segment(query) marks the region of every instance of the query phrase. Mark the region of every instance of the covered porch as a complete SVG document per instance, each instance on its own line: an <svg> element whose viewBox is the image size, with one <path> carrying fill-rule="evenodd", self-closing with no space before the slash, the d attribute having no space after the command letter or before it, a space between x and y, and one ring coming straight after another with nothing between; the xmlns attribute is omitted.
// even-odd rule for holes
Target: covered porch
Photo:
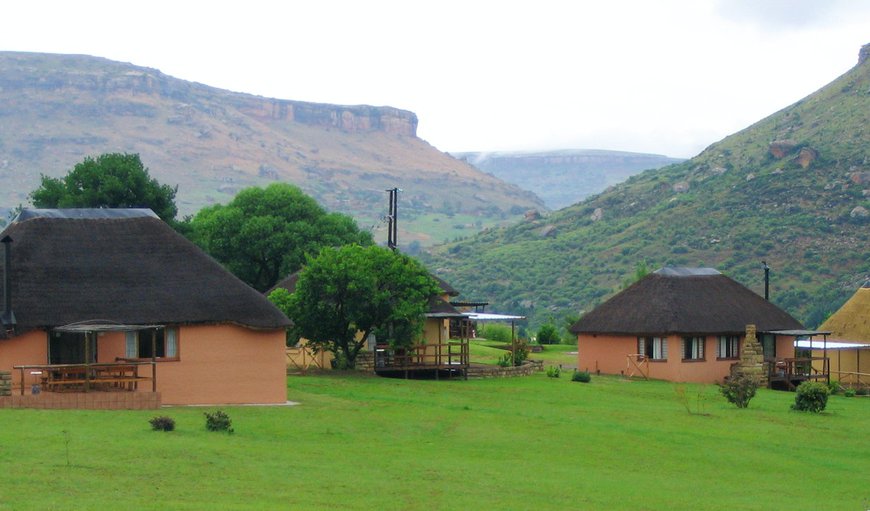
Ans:
<svg viewBox="0 0 870 511"><path fill-rule="evenodd" d="M157 389L157 356L163 348L164 325L123 324L102 320L94 320L65 325L48 330L47 363L27 363L12 365L12 380L17 388L15 407L48 408L148 408L159 407L160 401ZM145 344L150 360L138 357L143 350L140 341ZM106 397L110 394L129 394L129 397ZM76 395L93 395L89 398L81 398ZM133 353L134 357L119 356Z"/></svg>
<svg viewBox="0 0 870 511"><path fill-rule="evenodd" d="M770 334L794 337L794 357L769 357L766 352L764 362L767 374L769 387L775 389L782 389L792 391L799 385L805 381L818 381L830 384L831 367L830 362L826 349L817 354L811 351L805 351L801 349L802 343L815 343L819 345L826 345L829 331L792 329L771 331ZM817 336L822 336L822 340L813 340Z"/></svg>

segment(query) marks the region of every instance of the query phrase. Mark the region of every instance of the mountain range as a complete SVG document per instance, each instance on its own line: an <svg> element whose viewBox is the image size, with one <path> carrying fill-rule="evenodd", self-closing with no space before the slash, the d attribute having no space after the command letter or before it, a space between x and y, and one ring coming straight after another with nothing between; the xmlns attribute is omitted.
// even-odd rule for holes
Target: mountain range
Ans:
<svg viewBox="0 0 870 511"><path fill-rule="evenodd" d="M561 150L541 152L465 152L451 154L498 178L533 192L542 199L549 209L556 210L576 203L589 196L600 192L644 170L657 168L685 160L661 155L605 150Z"/></svg>
<svg viewBox="0 0 870 511"><path fill-rule="evenodd" d="M857 66L813 94L712 145L691 160L638 174L592 197L548 215L528 215L524 221L508 228L488 229L475 236L435 248L425 255L428 266L462 292L465 299L490 300L494 309L528 315L533 325L582 314L632 281L635 275L667 265L714 267L761 294L763 289L763 262L771 267L771 299L810 327L818 325L870 276L870 102L870 45L862 47Z"/></svg>
<svg viewBox="0 0 870 511"><path fill-rule="evenodd" d="M162 183L178 186L177 201L181 214L193 214L205 205L228 202L239 189L281 180L296 184L330 210L352 214L364 228L374 228L376 236L386 237L381 218L387 213L387 189L400 188L400 242L430 244L475 229L518 218L529 209L547 209L538 197L436 149L416 135L418 120L414 113L390 107L332 105L268 98L228 91L167 76L157 70L90 56L8 52L0 52L0 206L11 207L28 203L28 195L39 183L40 174L61 177L85 157L110 152L138 153L152 176Z"/></svg>

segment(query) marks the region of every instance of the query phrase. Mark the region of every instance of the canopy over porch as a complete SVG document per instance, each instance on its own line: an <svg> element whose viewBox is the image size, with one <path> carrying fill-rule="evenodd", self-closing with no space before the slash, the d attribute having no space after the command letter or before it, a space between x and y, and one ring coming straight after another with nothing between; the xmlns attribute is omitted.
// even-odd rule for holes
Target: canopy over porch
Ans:
<svg viewBox="0 0 870 511"><path fill-rule="evenodd" d="M139 382L151 381L152 385L151 392L157 392L156 357L157 331L167 327L157 324L127 324L108 320L96 319L72 323L49 329L53 333L82 334L82 343L83 363L56 363L17 365L12 367L20 371L20 392L23 396L26 385L25 374L38 379L39 383L34 383L30 392L37 393L44 389L51 392L62 391L75 391L86 392L108 390L137 390ZM98 334L109 332L137 332L151 329L151 352L152 356L150 361L118 359L113 362L97 362L95 341ZM151 366L150 376L140 375L139 368L144 365Z"/></svg>

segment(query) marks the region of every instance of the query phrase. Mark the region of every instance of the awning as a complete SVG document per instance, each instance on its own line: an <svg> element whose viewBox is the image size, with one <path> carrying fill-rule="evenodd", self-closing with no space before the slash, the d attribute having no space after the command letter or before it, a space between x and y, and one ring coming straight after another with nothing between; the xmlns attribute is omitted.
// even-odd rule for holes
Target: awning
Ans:
<svg viewBox="0 0 870 511"><path fill-rule="evenodd" d="M826 336L832 333L829 331L807 330L792 329L794 330L775 330L762 333L770 333L778 335L782 335L800 337L811 337L819 335L823 335Z"/></svg>
<svg viewBox="0 0 870 511"><path fill-rule="evenodd" d="M474 321L503 321L526 320L525 316L488 313L482 313L470 312L463 315Z"/></svg>
<svg viewBox="0 0 870 511"><path fill-rule="evenodd" d="M845 349L853 349L870 348L870 343L840 341L800 340L796 342L795 346L799 348L814 349L826 349L830 350Z"/></svg>

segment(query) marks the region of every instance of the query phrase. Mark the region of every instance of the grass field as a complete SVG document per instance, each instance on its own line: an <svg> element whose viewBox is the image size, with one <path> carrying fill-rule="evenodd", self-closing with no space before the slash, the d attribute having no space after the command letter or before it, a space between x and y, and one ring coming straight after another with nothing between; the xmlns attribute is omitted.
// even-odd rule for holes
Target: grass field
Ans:
<svg viewBox="0 0 870 511"><path fill-rule="evenodd" d="M301 404L289 407L225 407L233 421L234 435L205 431L203 412L214 408L169 408L159 411L176 419L178 430L168 433L151 431L148 421L156 412L0 410L1 509L473 509L864 510L868 508L870 461L870 399L833 396L825 413L817 415L789 411L794 394L762 390L745 411L727 404L712 386L632 381L596 376L589 385L537 375L514 379L430 381L388 379L359 375L335 374L288 378L288 398Z"/></svg>

